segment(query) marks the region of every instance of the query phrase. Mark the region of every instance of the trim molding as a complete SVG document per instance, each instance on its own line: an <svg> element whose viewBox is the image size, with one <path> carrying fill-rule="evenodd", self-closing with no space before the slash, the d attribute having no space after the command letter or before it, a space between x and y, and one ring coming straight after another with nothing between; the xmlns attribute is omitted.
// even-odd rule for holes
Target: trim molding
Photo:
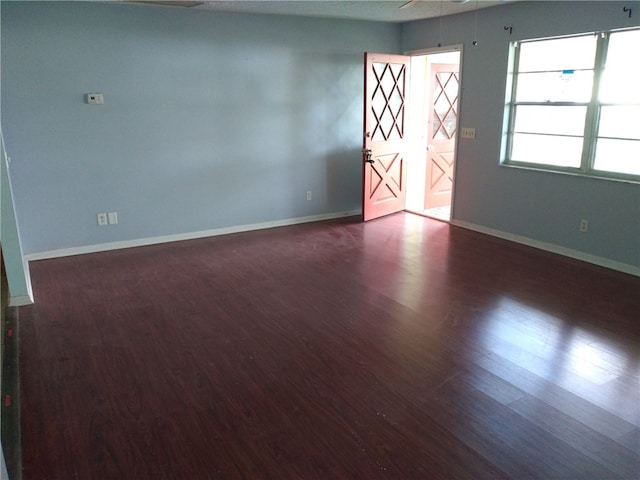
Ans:
<svg viewBox="0 0 640 480"><path fill-rule="evenodd" d="M17 295L13 296L9 293L9 299L8 306L13 307L18 307L30 305L34 303L34 297L33 293L29 266L26 257L23 257L24 270L25 280L25 286L26 292L22 289L21 295Z"/></svg>
<svg viewBox="0 0 640 480"><path fill-rule="evenodd" d="M242 225L177 234L98 244L47 251L25 255L26 261L33 261L114 250L180 241L258 230L328 220L362 214L360 209L351 211L337 212L325 214L300 217L260 223Z"/></svg>
<svg viewBox="0 0 640 480"><path fill-rule="evenodd" d="M7 304L11 307L17 307L30 305L34 303L34 300L32 295L22 295L20 296L11 296L9 299L9 304Z"/></svg>
<svg viewBox="0 0 640 480"><path fill-rule="evenodd" d="M526 237L517 235L471 223L457 220L452 220L450 224L463 228L517 243L543 250L603 267L640 277L640 267L589 254L576 250L563 247L553 244L539 241Z"/></svg>

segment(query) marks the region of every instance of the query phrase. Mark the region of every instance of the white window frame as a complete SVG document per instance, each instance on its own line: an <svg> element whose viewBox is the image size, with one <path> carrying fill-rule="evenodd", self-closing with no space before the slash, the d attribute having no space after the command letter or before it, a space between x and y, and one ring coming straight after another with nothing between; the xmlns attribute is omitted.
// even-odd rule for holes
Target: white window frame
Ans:
<svg viewBox="0 0 640 480"><path fill-rule="evenodd" d="M640 175L595 169L594 165L598 135L600 111L602 106L616 105L639 105L635 103L606 103L598 101L598 94L601 78L604 71L608 46L610 35L614 33L640 29L635 28L586 33L575 35L530 39L511 42L507 91L506 114L507 129L501 165L538 170L587 176L591 177L640 183ZM597 39L594 67L594 75L591 98L588 102L546 102L516 101L520 47L522 43L557 39L581 37L596 35ZM538 162L530 162L518 160L512 160L513 137L515 128L516 107L521 105L546 106L587 106L584 132L582 137L583 143L580 167L559 166Z"/></svg>

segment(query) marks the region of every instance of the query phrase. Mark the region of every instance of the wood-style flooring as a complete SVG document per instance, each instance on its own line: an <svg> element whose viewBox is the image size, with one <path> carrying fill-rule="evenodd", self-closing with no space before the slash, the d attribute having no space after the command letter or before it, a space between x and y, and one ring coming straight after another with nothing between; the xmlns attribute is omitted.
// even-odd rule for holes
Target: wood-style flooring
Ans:
<svg viewBox="0 0 640 480"><path fill-rule="evenodd" d="M640 479L640 279L409 214L398 214L364 224L352 218L30 263L36 305L19 309L23 480L160 479Z"/></svg>

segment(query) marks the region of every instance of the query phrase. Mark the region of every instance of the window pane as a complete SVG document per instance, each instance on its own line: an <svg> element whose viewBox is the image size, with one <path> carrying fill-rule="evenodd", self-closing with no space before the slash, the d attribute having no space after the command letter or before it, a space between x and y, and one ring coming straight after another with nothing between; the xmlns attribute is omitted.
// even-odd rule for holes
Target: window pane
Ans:
<svg viewBox="0 0 640 480"><path fill-rule="evenodd" d="M610 33L608 52L607 53L606 68L611 68L619 70L627 69L637 63L635 56L640 49L640 30L635 30L631 31Z"/></svg>
<svg viewBox="0 0 640 480"><path fill-rule="evenodd" d="M626 140L598 139L594 167L597 170L602 170L612 172L640 175L640 141Z"/></svg>
<svg viewBox="0 0 640 480"><path fill-rule="evenodd" d="M610 36L606 63L600 87L599 100L605 103L620 103L624 104L635 103L640 103L640 66L635 57L640 49L640 30L612 33Z"/></svg>
<svg viewBox="0 0 640 480"><path fill-rule="evenodd" d="M640 139L640 106L602 106L601 111L598 136L603 137L611 137L631 139Z"/></svg>
<svg viewBox="0 0 640 480"><path fill-rule="evenodd" d="M587 108L583 106L517 106L514 129L516 132L561 134L566 135L582 136L584 132L585 117Z"/></svg>
<svg viewBox="0 0 640 480"><path fill-rule="evenodd" d="M515 133L513 139L511 160L516 161L534 163L542 165L548 165L566 167L580 167L583 140L579 137L568 137L556 136L523 134Z"/></svg>
<svg viewBox="0 0 640 480"><path fill-rule="evenodd" d="M599 100L604 103L633 104L640 104L640 64L635 63L630 60L627 69L617 69L606 67L602 75L599 93Z"/></svg>
<svg viewBox="0 0 640 480"><path fill-rule="evenodd" d="M558 70L590 69L594 67L594 63L597 39L595 35L575 37L520 43L520 50L519 71L524 72Z"/></svg>
<svg viewBox="0 0 640 480"><path fill-rule="evenodd" d="M567 71L536 73L529 73L519 74L517 78L517 84L516 101L545 102L555 102L559 101L574 102L590 102L592 91L593 71L575 71L569 70Z"/></svg>

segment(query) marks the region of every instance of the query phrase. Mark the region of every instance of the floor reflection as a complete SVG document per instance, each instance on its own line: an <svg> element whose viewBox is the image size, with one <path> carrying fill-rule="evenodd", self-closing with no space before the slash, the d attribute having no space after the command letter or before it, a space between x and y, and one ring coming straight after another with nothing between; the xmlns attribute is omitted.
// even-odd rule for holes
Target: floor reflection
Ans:
<svg viewBox="0 0 640 480"><path fill-rule="evenodd" d="M537 382L536 390L550 388L549 395L553 395L553 387L560 387L622 417L636 424L640 410L640 383L637 376L638 366L637 352L633 352L618 343L617 339L600 330L581 325L573 320L560 318L542 310L509 297L502 297L485 315L478 328L482 332L478 337L485 348L505 364L534 375L547 382ZM627 381L617 381L624 376ZM629 375L636 381L628 381Z"/></svg>

